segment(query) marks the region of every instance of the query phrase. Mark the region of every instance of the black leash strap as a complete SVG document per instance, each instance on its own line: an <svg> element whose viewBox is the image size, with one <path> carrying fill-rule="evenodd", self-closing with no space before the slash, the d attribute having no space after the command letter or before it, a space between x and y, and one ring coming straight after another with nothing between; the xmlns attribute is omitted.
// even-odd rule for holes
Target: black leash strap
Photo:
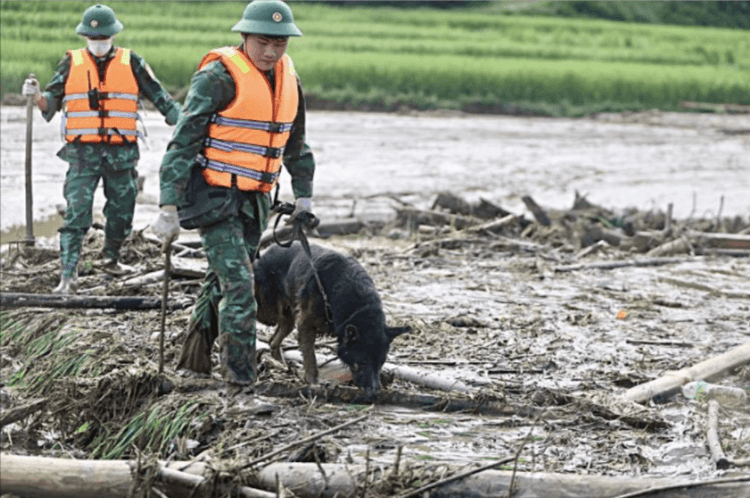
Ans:
<svg viewBox="0 0 750 498"><path fill-rule="evenodd" d="M278 240L276 230L282 216L287 215L291 215L295 208L294 204L288 203L279 203L276 199L274 202L274 209L278 214L275 221L273 231L274 240L280 247L288 248L292 245L295 239L299 240L308 258L320 292L324 301L326 318L329 324L333 322L332 310L318 273L315 267L307 237L304 231L304 227L313 228L319 226L319 219L312 213L304 211L296 215L292 222L292 237L286 242L281 242Z"/></svg>

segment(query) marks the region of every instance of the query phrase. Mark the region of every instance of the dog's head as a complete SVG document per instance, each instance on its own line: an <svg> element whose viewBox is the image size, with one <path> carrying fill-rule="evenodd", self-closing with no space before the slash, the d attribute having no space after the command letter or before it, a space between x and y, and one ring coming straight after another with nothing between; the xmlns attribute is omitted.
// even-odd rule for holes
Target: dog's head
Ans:
<svg viewBox="0 0 750 498"><path fill-rule="evenodd" d="M411 331L411 327L387 327L383 319L364 315L348 321L339 337L338 356L350 368L354 382L365 391L365 397L370 399L378 395L381 387L380 378L380 372L385 361L392 341L397 336Z"/></svg>

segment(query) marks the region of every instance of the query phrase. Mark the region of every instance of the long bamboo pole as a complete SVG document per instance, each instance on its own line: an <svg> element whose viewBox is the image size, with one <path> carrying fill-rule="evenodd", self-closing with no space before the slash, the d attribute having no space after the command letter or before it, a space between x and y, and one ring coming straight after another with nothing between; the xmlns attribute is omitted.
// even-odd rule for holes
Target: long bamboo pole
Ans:
<svg viewBox="0 0 750 498"><path fill-rule="evenodd" d="M33 200L32 177L32 152L33 130L33 109L34 107L33 96L27 96L26 117L25 169L26 217L26 236L25 243L28 245L35 245L35 240L33 230ZM28 77L35 78L35 76L32 72Z"/></svg>
<svg viewBox="0 0 750 498"><path fill-rule="evenodd" d="M750 341L730 350L725 353L692 366L676 371L670 372L661 377L649 382L631 388L622 395L623 400L641 403L646 402L652 398L657 401L661 401L677 393L682 385L693 380L712 380L741 365L750 363Z"/></svg>

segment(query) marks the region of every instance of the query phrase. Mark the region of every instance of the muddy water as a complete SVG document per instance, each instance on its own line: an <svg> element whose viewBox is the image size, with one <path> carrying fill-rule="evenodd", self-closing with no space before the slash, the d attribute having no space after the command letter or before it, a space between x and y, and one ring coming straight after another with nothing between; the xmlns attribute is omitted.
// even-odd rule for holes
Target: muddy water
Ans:
<svg viewBox="0 0 750 498"><path fill-rule="evenodd" d="M666 209L671 202L677 218L750 215L750 115L712 115L664 113L608 115L579 119L559 119L449 114L392 114L321 112L310 111L307 136L319 162L315 180L316 205L322 215L340 216L352 212L391 215L394 202L387 195L425 207L439 190L450 190L474 200L481 196L518 213L526 212L520 197L530 195L541 205L565 210L571 206L576 191L587 195L590 201L609 208ZM25 107L0 107L2 138L0 145L1 174L0 223L4 241L8 230L25 224ZM33 132L34 214L38 220L57 217L55 205L64 203L61 190L67 165L54 155L61 148L59 115L48 124L36 112ZM156 111L145 112L149 148L142 144L139 172L146 179L144 193L136 211L136 227L146 225L156 213L158 196L158 168L172 131ZM95 212L100 215L104 200L101 190L95 200ZM282 181L282 195L291 195L287 176Z"/></svg>

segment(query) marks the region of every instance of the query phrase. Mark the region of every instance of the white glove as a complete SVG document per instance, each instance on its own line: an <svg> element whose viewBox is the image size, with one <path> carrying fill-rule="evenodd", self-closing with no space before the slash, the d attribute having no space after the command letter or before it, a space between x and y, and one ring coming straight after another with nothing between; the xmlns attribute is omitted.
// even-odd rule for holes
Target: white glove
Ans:
<svg viewBox="0 0 750 498"><path fill-rule="evenodd" d="M295 208L289 218L290 220L294 220L300 212L308 212L312 214L312 203L311 198L307 197L303 197L301 198L297 198L295 202Z"/></svg>
<svg viewBox="0 0 750 498"><path fill-rule="evenodd" d="M24 82L22 89L22 94L25 96L32 96L35 104L41 97L40 84L36 78L27 78Z"/></svg>
<svg viewBox="0 0 750 498"><path fill-rule="evenodd" d="M151 230L162 242L162 251L165 252L172 242L179 236L180 230L179 218L177 212L177 207L174 205L162 205L160 212L151 224Z"/></svg>

